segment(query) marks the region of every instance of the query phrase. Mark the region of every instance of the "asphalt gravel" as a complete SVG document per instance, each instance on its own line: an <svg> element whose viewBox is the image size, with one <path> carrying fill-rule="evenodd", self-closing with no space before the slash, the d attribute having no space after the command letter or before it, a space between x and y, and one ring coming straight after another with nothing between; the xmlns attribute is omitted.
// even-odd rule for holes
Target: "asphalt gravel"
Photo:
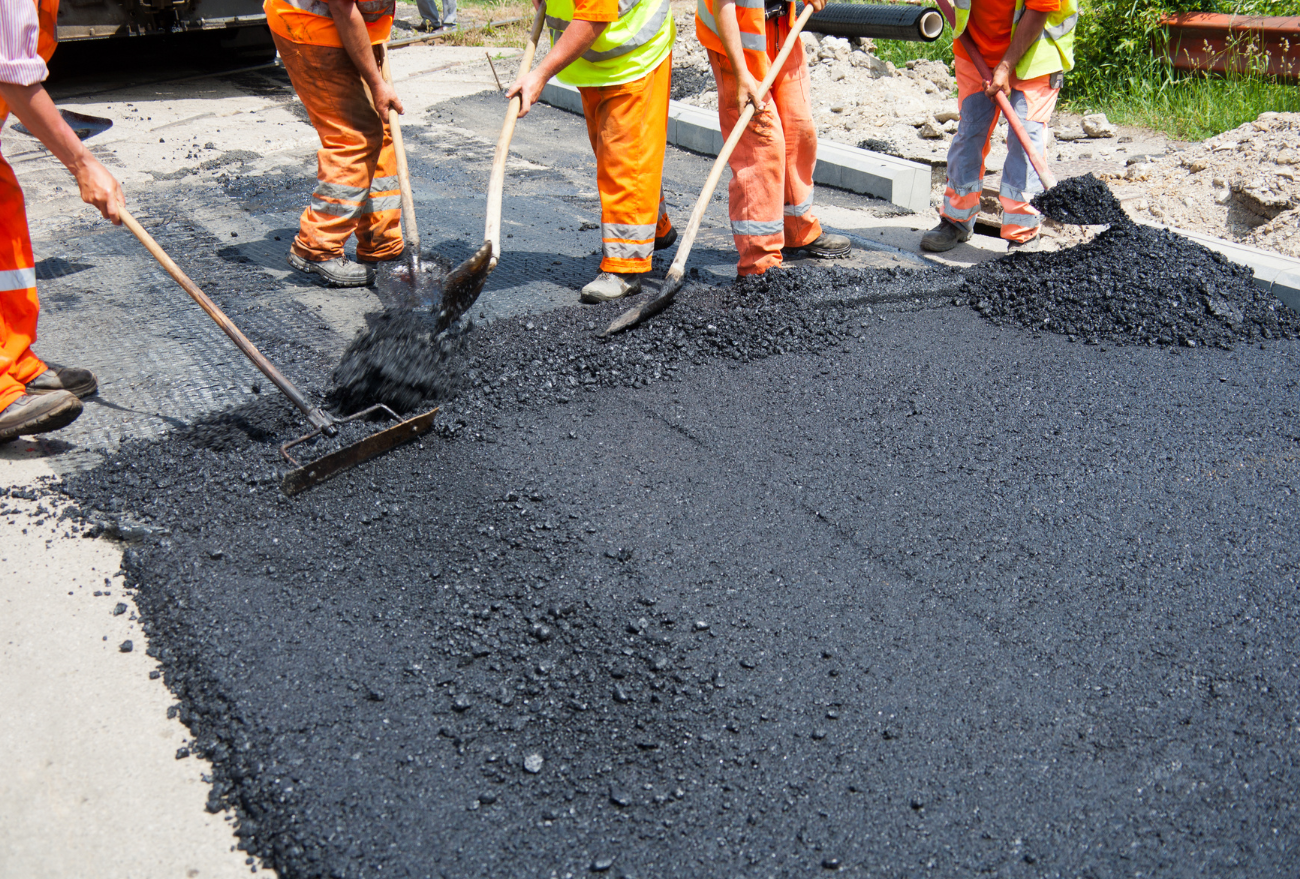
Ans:
<svg viewBox="0 0 1300 879"><path fill-rule="evenodd" d="M1091 343L1232 347L1237 344L1300 337L1300 316L1253 283L1253 271L1173 232L1130 223L1109 228L1085 244L1062 251L1017 254L977 266L967 273L964 292L969 303L993 323L1048 331Z"/></svg>
<svg viewBox="0 0 1300 879"><path fill-rule="evenodd" d="M1088 173L1060 181L1053 187L1038 194L1031 200L1031 204L1046 216L1061 223L1077 225L1108 225L1121 226L1130 225L1131 221L1107 185L1092 174Z"/></svg>
<svg viewBox="0 0 1300 879"><path fill-rule="evenodd" d="M624 303L497 321L466 336L464 389L440 413L439 431L290 500L276 486L274 445L298 423L282 401L269 397L212 425L133 447L64 486L88 520L127 516L147 526L124 558L149 645L214 776L209 808L234 808L242 844L285 877L618 875L632 877L875 875L1293 875L1300 864L1300 650L1297 640L1300 343L1282 340L1231 349L1070 344L1059 335L991 325L966 306L958 273L787 271L718 288L687 286L671 309L639 329L604 341L596 336Z"/></svg>

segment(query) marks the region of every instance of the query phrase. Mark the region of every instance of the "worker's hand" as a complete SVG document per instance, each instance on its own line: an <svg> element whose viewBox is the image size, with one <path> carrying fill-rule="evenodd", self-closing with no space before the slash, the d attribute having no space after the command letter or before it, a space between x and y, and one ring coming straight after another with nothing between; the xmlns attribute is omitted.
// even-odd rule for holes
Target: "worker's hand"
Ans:
<svg viewBox="0 0 1300 879"><path fill-rule="evenodd" d="M753 104L756 112L761 112L764 108L764 103L759 97L761 83L752 76L747 69L742 69L737 76L737 110L743 112L747 104Z"/></svg>
<svg viewBox="0 0 1300 879"><path fill-rule="evenodd" d="M94 156L88 152L80 156L73 171L83 201L96 207L104 217L116 225L122 224L117 207L124 203L124 195L119 182L113 176Z"/></svg>
<svg viewBox="0 0 1300 879"><path fill-rule="evenodd" d="M532 104L536 102L545 85L545 81L540 78L535 70L519 78L506 92L507 100L518 96L521 100L521 106L518 115L519 119L527 115Z"/></svg>
<svg viewBox="0 0 1300 879"><path fill-rule="evenodd" d="M1009 95L1011 90L1010 82L1012 73L1011 66L1005 59L992 71L993 80L984 82L986 96L991 99L995 99L998 92Z"/></svg>
<svg viewBox="0 0 1300 879"><path fill-rule="evenodd" d="M808 0L808 5L812 6L815 12L819 12L824 9L827 3L827 0Z"/></svg>
<svg viewBox="0 0 1300 879"><path fill-rule="evenodd" d="M404 108L392 85L381 78L370 84L372 96L375 108L383 120L387 122L389 118L389 109L395 110L399 115L404 114Z"/></svg>

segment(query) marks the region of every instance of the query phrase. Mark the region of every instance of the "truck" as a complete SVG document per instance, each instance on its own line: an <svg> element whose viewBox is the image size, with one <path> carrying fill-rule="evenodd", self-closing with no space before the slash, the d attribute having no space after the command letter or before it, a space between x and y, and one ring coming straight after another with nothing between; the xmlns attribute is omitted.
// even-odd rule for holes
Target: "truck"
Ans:
<svg viewBox="0 0 1300 879"><path fill-rule="evenodd" d="M223 43L270 43L261 0L62 0L58 11L57 26L59 42L69 42L148 35L208 32L212 36L220 36Z"/></svg>

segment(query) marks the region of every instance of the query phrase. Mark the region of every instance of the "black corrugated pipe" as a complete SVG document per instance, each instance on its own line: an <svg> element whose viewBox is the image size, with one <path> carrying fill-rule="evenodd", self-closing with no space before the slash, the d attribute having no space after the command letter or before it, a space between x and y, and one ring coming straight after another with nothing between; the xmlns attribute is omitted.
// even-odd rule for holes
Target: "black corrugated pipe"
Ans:
<svg viewBox="0 0 1300 879"><path fill-rule="evenodd" d="M943 33L944 18L936 8L901 5L865 5L841 3L828 5L822 10L812 15L805 27L806 31L838 37L865 37L880 39L933 42ZM797 5L796 14L802 11L803 3Z"/></svg>

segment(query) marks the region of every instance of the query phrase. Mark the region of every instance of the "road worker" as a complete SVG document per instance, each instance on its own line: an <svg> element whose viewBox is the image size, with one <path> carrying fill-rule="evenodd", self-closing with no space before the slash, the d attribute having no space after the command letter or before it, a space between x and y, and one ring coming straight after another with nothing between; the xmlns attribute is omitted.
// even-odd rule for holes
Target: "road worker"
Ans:
<svg viewBox="0 0 1300 879"><path fill-rule="evenodd" d="M265 0L264 8L280 57L322 143L318 155L318 183L287 257L291 267L316 275L333 287L364 286L374 280L370 264L400 258L404 247L400 224L400 194L395 153L388 124L390 107L402 114L403 106L381 72L385 42L391 30L396 0ZM343 247L355 234L358 263L347 260Z"/></svg>
<svg viewBox="0 0 1300 879"><path fill-rule="evenodd" d="M788 35L795 16L794 3L787 0L697 0L696 35L706 50L717 83L719 121L724 138L729 137L746 105L754 104L755 114L729 160L733 175L729 188L730 216L734 241L739 254L738 275L754 275L782 265L783 255L834 259L848 255L851 241L845 236L824 232L813 210L813 176L818 140L811 116L810 79L802 43L793 49L763 102L758 99L758 90ZM825 0L809 0L816 11L825 7Z"/></svg>
<svg viewBox="0 0 1300 879"><path fill-rule="evenodd" d="M547 0L546 15L552 38L552 49L533 70L519 77L506 94L521 97L523 116L553 76L580 90L591 145L596 155L598 187L601 201L603 258L598 276L581 290L581 302L594 303L616 299L641 291L641 277L650 270L652 251L670 247L678 236L667 215L661 184L666 141L671 79L671 52L675 31L669 0Z"/></svg>
<svg viewBox="0 0 1300 879"><path fill-rule="evenodd" d="M1043 154L1047 126L1055 108L1065 73L1074 67L1073 42L1078 13L1078 0L957 0L954 49L960 120L948 153L947 184L938 226L922 235L921 247L932 252L945 252L971 237L982 194L984 167L991 136L1000 114L996 99L998 91L1006 95L1039 154ZM1040 243L1041 214L1028 203L1044 187L1017 138L1008 136L1008 155L1003 167L999 194L1002 211L1001 237L1007 241L1009 249L1037 249ZM992 81L983 80L958 37L968 30L992 74Z"/></svg>
<svg viewBox="0 0 1300 879"><path fill-rule="evenodd" d="M80 399L97 392L97 378L88 369L48 366L30 350L36 339L39 310L34 259L22 190L9 164L0 155L0 443L22 436L56 430L73 422L83 410ZM106 218L119 225L118 207L124 198L119 183L88 151L62 117L41 84L48 74L46 65L56 45L57 0L0 0L0 127L10 111L70 170L77 182L82 200L97 207Z"/></svg>

